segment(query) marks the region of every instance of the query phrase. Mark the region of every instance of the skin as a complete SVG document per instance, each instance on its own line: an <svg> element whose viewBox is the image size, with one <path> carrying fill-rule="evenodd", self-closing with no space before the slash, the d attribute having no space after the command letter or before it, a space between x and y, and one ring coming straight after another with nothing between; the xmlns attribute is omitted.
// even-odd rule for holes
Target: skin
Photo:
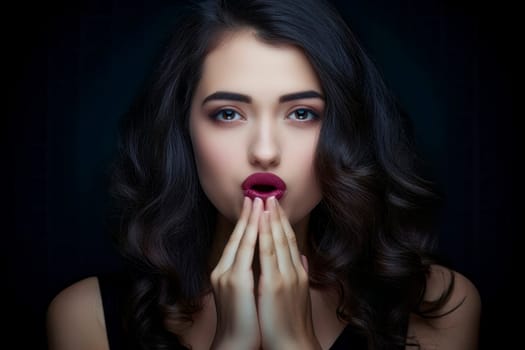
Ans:
<svg viewBox="0 0 525 350"><path fill-rule="evenodd" d="M313 168L314 152L322 122L298 121L297 109L310 109L322 116L324 101L318 98L304 99L279 104L279 96L293 92L310 90L322 93L317 76L301 51L289 46L271 46L256 39L251 31L241 31L225 36L221 44L206 57L202 78L193 97L190 119L190 130L200 182L207 196L217 209L218 220L210 263L213 293L205 298L203 311L194 315L194 325L180 338L195 349L329 349L345 326L336 318L334 296L308 288L306 238L309 214L322 198ZM89 277L73 284L58 294L49 305L47 316L47 331L50 350L88 349L107 350L108 346L103 308L97 278ZM450 298L438 313L447 312L463 301L463 305L446 316L426 320L411 314L407 336L417 338L422 349L477 350L481 302L477 288L464 276L455 272L455 288ZM242 181L253 172L271 172L280 176L287 183L287 194L279 201L270 198L264 202L245 198L240 188ZM424 300L436 300L448 284L448 269L434 264L427 279L427 287ZM252 96L251 104L222 100L201 104L205 98L216 91L230 91ZM239 113L230 115L232 120L223 113L220 122L212 122L209 116L226 107Z"/></svg>
<svg viewBox="0 0 525 350"><path fill-rule="evenodd" d="M228 242L221 258L211 276L217 313L215 336L211 348L216 349L300 349L322 349L315 335L312 319L306 260L300 255L292 228L277 200L273 196L266 201L267 210L263 211L263 202L257 197L252 206L249 199L245 198L241 217ZM251 267L257 239L259 243L259 252L261 271L256 295L254 295L253 271Z"/></svg>
<svg viewBox="0 0 525 350"><path fill-rule="evenodd" d="M240 215L243 197L240 185L247 176L255 172L271 172L281 177L287 185L287 192L280 201L300 237L304 236L309 213L322 198L313 167L314 154L321 126L320 118L324 109L324 101L319 98L307 98L280 103L279 97L286 94L309 90L322 94L319 80L306 58L298 49L277 47L264 44L257 40L251 31L226 35L222 43L205 58L201 80L196 89L192 103L190 121L190 130L200 182L207 196L219 211L218 241L226 241ZM240 93L251 97L251 103L228 100L212 100L202 104L206 97L217 91L226 91ZM303 119L295 112L300 108L312 110ZM229 116L220 110L232 110L236 113ZM209 118L214 113L214 119Z"/></svg>
<svg viewBox="0 0 525 350"><path fill-rule="evenodd" d="M207 56L204 62L202 77L196 89L192 102L190 121L190 131L200 183L205 193L218 211L217 226L214 253L210 259L210 265L215 266L226 242L240 216L244 196L240 186L245 178L255 172L269 172L279 176L287 184L287 190L280 203L294 228L301 252L303 252L310 211L321 201L321 193L314 170L314 155L321 127L321 118L324 108L324 101L319 98L306 98L280 103L279 97L286 94L303 91L315 91L322 94L319 80L305 56L298 49L271 46L258 41L251 31L243 31L235 34L226 35L221 44ZM238 92L251 97L251 103L226 100L212 100L202 105L204 98L218 91ZM299 109L312 110L300 120ZM236 113L229 117L223 110L232 110Z"/></svg>
<svg viewBox="0 0 525 350"><path fill-rule="evenodd" d="M245 349L279 349L286 343L288 348L321 348L313 332L307 274L302 264L300 251L304 250L309 214L321 199L321 193L314 170L314 157L321 126L321 119L324 103L323 98L302 98L280 103L280 96L303 91L312 91L323 94L315 72L302 52L290 46L282 47L271 46L256 39L252 31L242 31L225 37L221 44L206 57L203 67L203 73L193 98L190 119L190 132L200 182L205 193L218 211L218 223L210 265L216 265L211 277L217 314L217 330L212 346L216 348L232 348L232 344ZM244 198L241 185L245 178L256 172L270 172L282 178L287 185L287 191L279 202L272 197L265 202L256 198L250 219L241 217L250 207L249 199ZM239 93L250 97L250 102L221 99L203 102L217 90ZM216 264L217 251L223 253Z"/></svg>

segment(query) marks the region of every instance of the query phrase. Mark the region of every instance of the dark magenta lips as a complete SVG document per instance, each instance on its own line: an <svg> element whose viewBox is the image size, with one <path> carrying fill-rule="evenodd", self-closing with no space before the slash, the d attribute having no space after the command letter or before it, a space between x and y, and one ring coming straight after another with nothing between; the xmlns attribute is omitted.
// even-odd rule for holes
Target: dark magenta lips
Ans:
<svg viewBox="0 0 525 350"><path fill-rule="evenodd" d="M284 194L286 190L286 185L284 181L279 177L271 173L254 173L245 179L241 186L243 190L245 196L250 197L253 201L256 197L260 197L263 201L272 196L275 196L278 201Z"/></svg>

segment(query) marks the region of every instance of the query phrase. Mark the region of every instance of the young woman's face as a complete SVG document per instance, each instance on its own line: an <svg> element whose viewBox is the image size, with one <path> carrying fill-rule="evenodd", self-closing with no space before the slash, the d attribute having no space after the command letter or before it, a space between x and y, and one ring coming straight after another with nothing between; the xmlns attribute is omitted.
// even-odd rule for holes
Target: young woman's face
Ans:
<svg viewBox="0 0 525 350"><path fill-rule="evenodd" d="M306 218L310 212L322 199L314 168L314 155L320 131L324 105L320 83L315 72L304 54L298 49L291 46L271 46L256 39L252 31L239 31L225 37L219 46L208 54L204 62L202 76L192 99L190 122L190 131L200 183L208 198L221 214L233 224L240 215L244 194L241 185L247 177L256 172L271 173L280 177L286 183L286 191L279 201L292 224ZM280 97L308 91L303 97L284 99ZM219 92L229 92L229 96L212 97Z"/></svg>

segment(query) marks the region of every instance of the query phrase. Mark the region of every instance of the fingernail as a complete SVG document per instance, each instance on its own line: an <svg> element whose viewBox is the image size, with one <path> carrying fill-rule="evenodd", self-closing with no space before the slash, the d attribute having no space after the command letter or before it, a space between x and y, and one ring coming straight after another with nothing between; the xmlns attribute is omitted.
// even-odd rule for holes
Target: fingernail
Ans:
<svg viewBox="0 0 525 350"><path fill-rule="evenodd" d="M258 208L262 203L262 202L261 198L257 197L256 197L254 201L254 206Z"/></svg>

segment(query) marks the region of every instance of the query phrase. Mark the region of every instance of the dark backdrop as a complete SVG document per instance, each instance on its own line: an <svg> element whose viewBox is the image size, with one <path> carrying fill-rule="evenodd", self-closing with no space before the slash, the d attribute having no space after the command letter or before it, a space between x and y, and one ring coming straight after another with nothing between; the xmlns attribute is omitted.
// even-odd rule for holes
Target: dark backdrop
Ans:
<svg viewBox="0 0 525 350"><path fill-rule="evenodd" d="M45 348L44 317L47 304L58 291L77 280L100 272L118 268L120 262L113 250L107 226L108 193L108 166L116 148L116 125L151 69L177 11L176 2L155 0L99 1L24 3L4 7L2 30L3 80L6 117L2 117L1 140L6 141L1 162L5 194L2 231L3 302L7 311L7 335L21 348ZM507 321L517 301L518 292L514 288L518 249L515 231L519 228L512 199L517 192L513 165L521 160L517 152L513 99L514 52L517 42L515 9L502 0L495 6L473 5L464 1L411 0L336 1L365 47L380 67L387 81L413 118L418 144L428 164L429 174L439 185L447 199L440 223L442 253L452 266L470 278L479 288L483 303L482 348L491 349L509 344L516 326Z"/></svg>

